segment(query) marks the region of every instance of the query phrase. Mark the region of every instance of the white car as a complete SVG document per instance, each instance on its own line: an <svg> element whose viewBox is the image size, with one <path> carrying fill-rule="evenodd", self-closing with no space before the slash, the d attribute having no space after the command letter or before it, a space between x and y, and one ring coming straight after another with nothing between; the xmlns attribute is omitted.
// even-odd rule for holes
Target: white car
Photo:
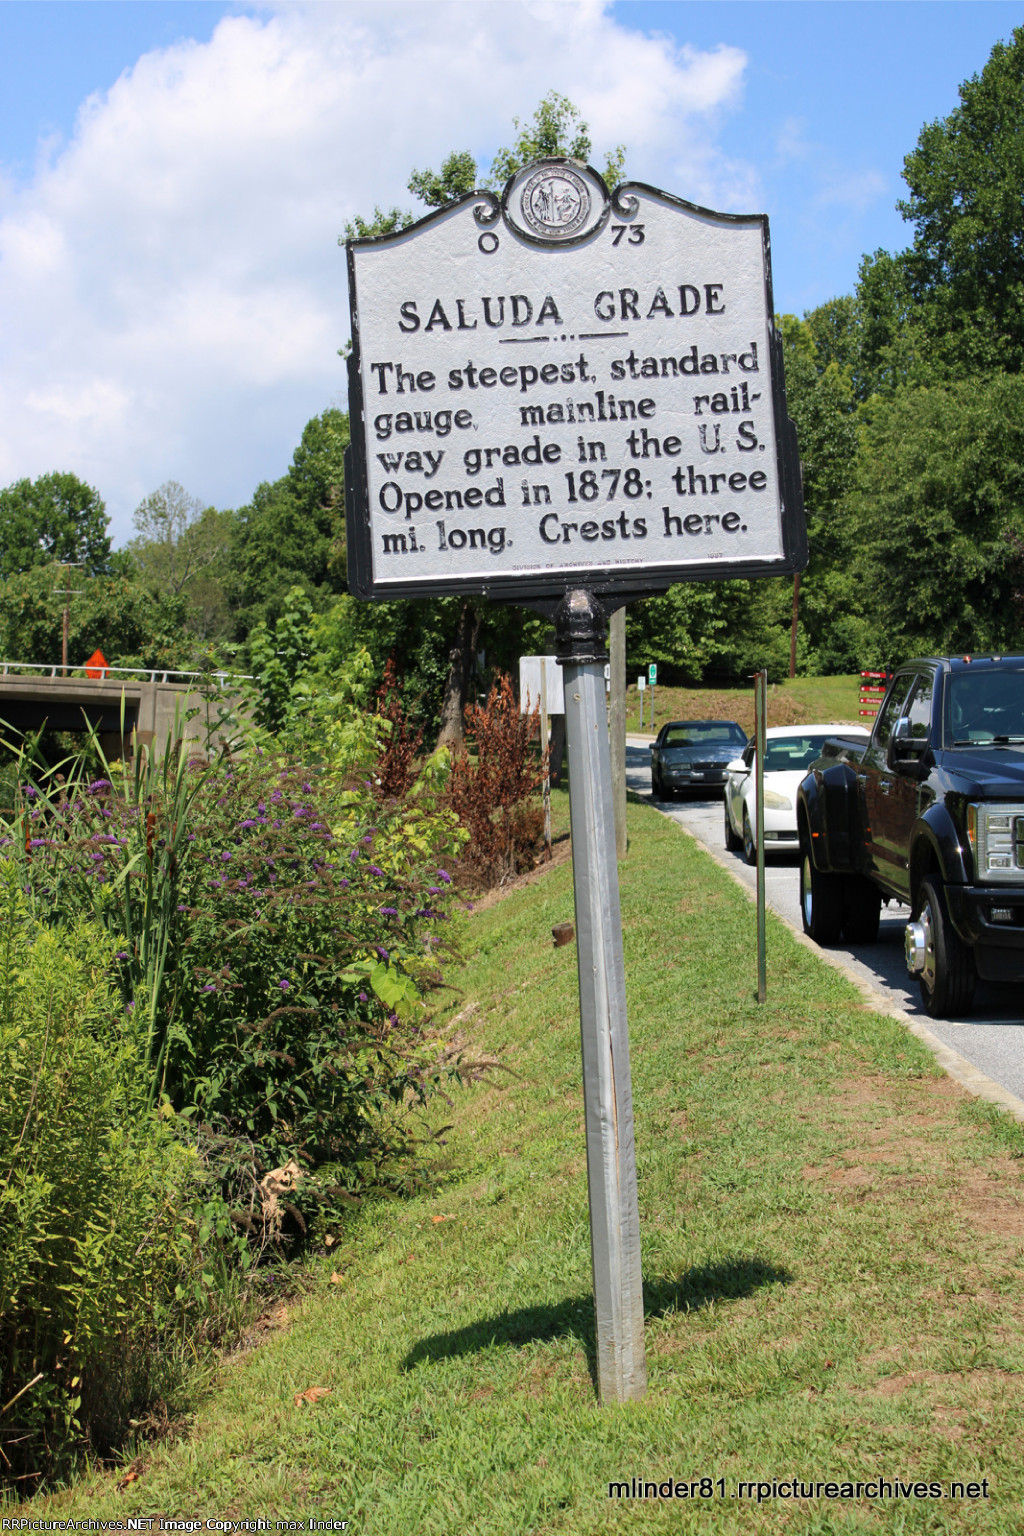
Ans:
<svg viewBox="0 0 1024 1536"><path fill-rule="evenodd" d="M773 727L767 729L764 769L765 851L798 849L796 798L798 785L820 756L826 739L837 736L867 740L871 733L862 727L834 723L819 725ZM726 850L733 852L743 851L747 864L756 864L756 811L755 740L751 739L741 757L728 764L724 795L725 813L724 828Z"/></svg>

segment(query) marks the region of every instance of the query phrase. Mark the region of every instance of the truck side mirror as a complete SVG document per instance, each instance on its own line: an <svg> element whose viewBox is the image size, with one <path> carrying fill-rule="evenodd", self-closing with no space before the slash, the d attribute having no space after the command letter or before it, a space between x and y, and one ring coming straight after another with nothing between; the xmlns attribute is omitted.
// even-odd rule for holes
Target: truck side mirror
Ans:
<svg viewBox="0 0 1024 1536"><path fill-rule="evenodd" d="M927 737L916 737L912 735L911 722L908 717L902 717L898 721L890 742L889 756L892 764L919 760L927 748L928 742Z"/></svg>

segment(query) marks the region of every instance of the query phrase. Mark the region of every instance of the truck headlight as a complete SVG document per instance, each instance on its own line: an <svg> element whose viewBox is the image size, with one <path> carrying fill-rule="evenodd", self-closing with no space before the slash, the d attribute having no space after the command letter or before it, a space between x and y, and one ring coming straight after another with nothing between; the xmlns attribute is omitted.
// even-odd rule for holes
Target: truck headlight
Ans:
<svg viewBox="0 0 1024 1536"><path fill-rule="evenodd" d="M1024 804L1003 804L996 805L972 804L967 807L967 836L974 858L977 880L1019 882L1024 874Z"/></svg>

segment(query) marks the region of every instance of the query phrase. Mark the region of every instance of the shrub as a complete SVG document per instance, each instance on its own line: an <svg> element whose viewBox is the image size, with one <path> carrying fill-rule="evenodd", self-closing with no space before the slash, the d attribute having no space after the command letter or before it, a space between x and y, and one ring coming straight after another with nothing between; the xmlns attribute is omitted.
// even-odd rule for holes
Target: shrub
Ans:
<svg viewBox="0 0 1024 1536"><path fill-rule="evenodd" d="M464 748L453 755L447 800L470 837L462 855L463 876L472 885L500 884L535 863L543 824L543 811L527 801L543 780L544 764L531 750L531 737L536 734L538 713L521 714L510 676L498 673L484 706L469 705L465 712L466 732L475 747L475 761Z"/></svg>
<svg viewBox="0 0 1024 1536"><path fill-rule="evenodd" d="M445 864L458 844L455 817L435 805L442 766L433 760L403 802L376 803L369 781L352 782L325 765L312 770L258 749L213 763L189 762L182 747L155 766L141 760L129 771L90 781L73 772L64 783L38 776L25 783L7 833L36 913L51 924L87 914L122 939L116 970L125 1006L137 1021L152 1106L164 1099L193 1122L205 1148L216 1142L218 1164L237 1197L243 1167L258 1177L294 1158L303 1173L325 1167L324 1179L305 1182L303 1199L363 1187L408 1139L408 1109L441 1080L424 1024L423 993L440 983L454 903Z"/></svg>
<svg viewBox="0 0 1024 1536"><path fill-rule="evenodd" d="M110 945L94 924L82 921L63 931L40 931L31 920L12 860L0 862L0 1406L0 1483L10 1477L20 1489L82 1442L102 1453L120 1437L129 1416L158 1395L172 1394L180 1379L176 1337L202 1327L214 1278L209 1246L216 1236L200 1225L218 1216L204 1189L198 1161L166 1119L148 1109L141 1043L109 977Z"/></svg>

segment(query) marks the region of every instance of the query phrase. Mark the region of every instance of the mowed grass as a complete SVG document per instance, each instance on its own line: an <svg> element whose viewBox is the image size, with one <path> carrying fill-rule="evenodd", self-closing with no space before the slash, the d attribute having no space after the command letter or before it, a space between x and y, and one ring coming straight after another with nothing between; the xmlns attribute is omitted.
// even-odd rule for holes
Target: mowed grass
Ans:
<svg viewBox="0 0 1024 1536"><path fill-rule="evenodd" d="M635 1405L600 1407L596 1397L575 946L552 949L550 927L572 916L571 867L564 863L471 917L461 991L440 1029L469 1059L495 1061L485 1080L455 1091L431 1195L367 1210L314 1265L310 1292L260 1348L228 1360L184 1440L144 1451L126 1488L109 1472L22 1509L49 1519L161 1514L194 1519L349 1520L348 1531L424 1536L623 1532L1018 1532L1024 1527L1023 1130L968 1098L897 1023L869 1012L855 989L768 916L768 1004L756 1005L755 911L742 892L674 824L634 801L622 887L646 1302L647 1396ZM732 1496L739 1480L804 1479L988 1481L987 1500L742 1500ZM609 1482L725 1479L726 1497L636 1502L608 1499ZM311 1386L330 1389L315 1402L294 1400Z"/></svg>
<svg viewBox="0 0 1024 1536"><path fill-rule="evenodd" d="M859 675L797 678L768 687L768 725L774 726L837 722L870 726L870 721L859 716ZM754 728L754 695L752 682L745 687L689 689L657 685L655 691L655 731L668 721L681 719L722 718L736 720L750 736ZM640 731L640 697L632 677L627 690L627 731ZM644 694L643 731L650 732L651 708L649 688Z"/></svg>

